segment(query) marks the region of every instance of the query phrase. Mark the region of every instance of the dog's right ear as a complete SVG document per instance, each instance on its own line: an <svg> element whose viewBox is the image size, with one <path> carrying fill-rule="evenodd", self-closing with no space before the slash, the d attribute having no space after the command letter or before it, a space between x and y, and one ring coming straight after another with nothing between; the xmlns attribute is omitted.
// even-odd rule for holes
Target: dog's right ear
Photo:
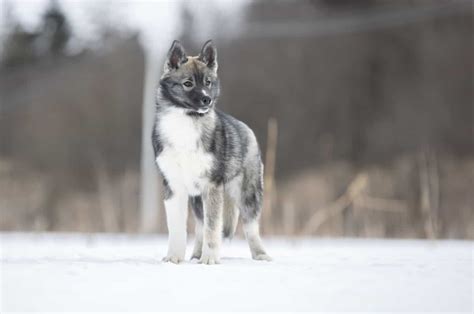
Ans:
<svg viewBox="0 0 474 314"><path fill-rule="evenodd" d="M166 71L175 70L179 68L181 64L186 62L187 58L186 54L182 45L179 41L175 40L174 40L170 49L167 56L167 60L165 63L164 69L166 73Z"/></svg>

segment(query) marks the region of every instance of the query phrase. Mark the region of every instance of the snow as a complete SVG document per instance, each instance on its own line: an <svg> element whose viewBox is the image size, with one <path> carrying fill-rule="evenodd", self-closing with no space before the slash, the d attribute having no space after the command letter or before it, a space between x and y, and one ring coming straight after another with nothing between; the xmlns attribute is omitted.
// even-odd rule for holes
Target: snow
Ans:
<svg viewBox="0 0 474 314"><path fill-rule="evenodd" d="M5 233L0 235L1 263L0 271L1 285L0 311L174 311L304 311L363 311L367 312L404 311L473 312L473 242L461 241L358 240L314 239L266 239L265 244L274 262L251 261L246 243L240 238L223 244L221 264L210 266L188 261L179 265L160 263L161 257L166 253L166 238L162 236L97 234L86 235L72 234L37 234ZM188 256L192 248L190 239L188 250Z"/></svg>

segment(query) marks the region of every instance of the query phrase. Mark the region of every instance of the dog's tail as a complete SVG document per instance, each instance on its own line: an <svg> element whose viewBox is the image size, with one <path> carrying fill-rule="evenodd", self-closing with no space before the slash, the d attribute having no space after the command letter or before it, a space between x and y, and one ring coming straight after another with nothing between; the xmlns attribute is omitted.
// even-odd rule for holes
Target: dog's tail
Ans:
<svg viewBox="0 0 474 314"><path fill-rule="evenodd" d="M223 219L223 234L224 238L228 238L232 239L235 233L238 222L239 214L239 210L234 205L232 201L226 199L224 208Z"/></svg>

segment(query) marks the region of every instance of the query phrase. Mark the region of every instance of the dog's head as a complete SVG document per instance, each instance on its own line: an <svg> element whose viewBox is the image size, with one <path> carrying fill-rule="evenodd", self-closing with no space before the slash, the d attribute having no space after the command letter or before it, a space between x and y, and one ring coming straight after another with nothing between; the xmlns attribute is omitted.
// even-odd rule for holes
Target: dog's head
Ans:
<svg viewBox="0 0 474 314"><path fill-rule="evenodd" d="M194 113L204 114L214 107L219 95L219 82L217 72L217 51L211 40L206 42L198 56L187 56L181 43L175 40L172 45L168 53L164 68L164 72L160 81L162 96L169 100L174 105L186 109Z"/></svg>

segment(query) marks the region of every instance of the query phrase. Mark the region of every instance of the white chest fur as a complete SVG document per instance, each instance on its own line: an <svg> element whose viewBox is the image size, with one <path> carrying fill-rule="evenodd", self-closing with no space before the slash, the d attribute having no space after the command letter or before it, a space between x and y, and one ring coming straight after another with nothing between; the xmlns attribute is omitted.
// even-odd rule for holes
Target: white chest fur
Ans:
<svg viewBox="0 0 474 314"><path fill-rule="evenodd" d="M197 123L190 117L178 110L169 110L160 117L160 122L157 127L163 144L163 150L156 160L160 169L165 176L172 190L183 190L190 195L197 195L201 194L204 187L208 182L207 175L211 169L213 160L212 155L204 151L203 147L200 143L200 138L202 131Z"/></svg>

